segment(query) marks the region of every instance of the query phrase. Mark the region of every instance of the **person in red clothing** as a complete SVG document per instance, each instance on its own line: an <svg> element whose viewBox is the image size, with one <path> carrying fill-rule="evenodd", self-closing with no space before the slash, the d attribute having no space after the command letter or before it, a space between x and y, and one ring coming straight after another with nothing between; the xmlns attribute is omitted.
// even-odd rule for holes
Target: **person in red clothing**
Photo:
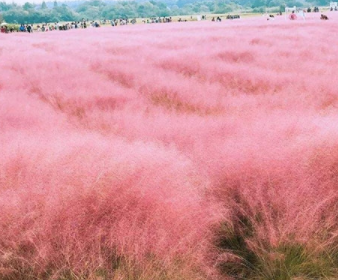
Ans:
<svg viewBox="0 0 338 280"><path fill-rule="evenodd" d="M289 17L291 21L292 20L296 20L297 18L297 16L294 12L293 10Z"/></svg>
<svg viewBox="0 0 338 280"><path fill-rule="evenodd" d="M1 26L1 33L6 33L6 26Z"/></svg>

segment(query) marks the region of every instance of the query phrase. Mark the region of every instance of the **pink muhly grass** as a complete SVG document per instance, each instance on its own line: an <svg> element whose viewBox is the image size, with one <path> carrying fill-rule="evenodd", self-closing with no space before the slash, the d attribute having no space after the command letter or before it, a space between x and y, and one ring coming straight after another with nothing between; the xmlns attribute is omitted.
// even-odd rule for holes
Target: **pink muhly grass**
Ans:
<svg viewBox="0 0 338 280"><path fill-rule="evenodd" d="M337 45L337 38L331 34L338 17L332 13L328 22L322 22L312 14L304 21L289 22L280 17L270 23L261 18L219 23L205 22L132 26L40 34L1 34L1 53L3 73L0 77L0 140L1 148L0 175L0 254L1 276L16 278L26 275L39 278L62 277L68 273L76 277L95 277L96 273L103 273L107 277L120 277L119 273L135 269L136 279L181 279L212 278L244 275L249 279L258 275L277 280L278 264L293 277L327 277L332 271L323 269L328 263L335 268L323 255L334 255L337 244L338 226L335 211L337 207L337 138L336 112L338 98L334 76L338 69L338 55L332 46ZM305 257L292 267L287 260L294 255ZM322 273L314 269L316 262L321 264ZM303 269L305 262L313 268ZM165 271L162 276L157 275L158 270Z"/></svg>
<svg viewBox="0 0 338 280"><path fill-rule="evenodd" d="M82 134L81 139L75 135L67 140L51 139L47 142L40 140L43 148L35 144L33 139L26 139L26 144L21 144L20 148L14 148L18 143L13 143L5 149L12 152L3 154L1 168L3 172L1 178L2 215L1 226L4 230L1 239L3 253L10 253L9 258L4 260L3 266L12 266L15 261L28 260L41 277L50 269L69 269L77 273L87 273L101 267L108 270L121 256L136 261L140 266L149 258L158 259L165 263L171 263L178 255L200 261L201 254L205 249L207 237L206 225L210 224L212 213L208 213L208 205L201 200L206 181L195 172L190 161L177 153L174 149L165 150L156 145L141 143L128 144L121 141L106 141L100 137ZM153 157L154 151L158 157Z"/></svg>

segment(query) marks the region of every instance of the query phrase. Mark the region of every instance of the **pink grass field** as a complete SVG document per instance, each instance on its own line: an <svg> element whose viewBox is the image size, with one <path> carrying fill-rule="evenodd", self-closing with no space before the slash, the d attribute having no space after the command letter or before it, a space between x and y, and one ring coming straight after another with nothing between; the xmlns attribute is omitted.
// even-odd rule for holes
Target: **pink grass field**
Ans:
<svg viewBox="0 0 338 280"><path fill-rule="evenodd" d="M338 50L338 13L331 12L328 21L319 20L320 14L309 14L305 20L290 21L281 16L270 22L262 18L217 22L196 22L133 26L27 34L0 34L0 279L256 279L320 279L337 275L338 251ZM289 268L287 249L302 247L301 255L308 257ZM285 270L288 277L278 278Z"/></svg>

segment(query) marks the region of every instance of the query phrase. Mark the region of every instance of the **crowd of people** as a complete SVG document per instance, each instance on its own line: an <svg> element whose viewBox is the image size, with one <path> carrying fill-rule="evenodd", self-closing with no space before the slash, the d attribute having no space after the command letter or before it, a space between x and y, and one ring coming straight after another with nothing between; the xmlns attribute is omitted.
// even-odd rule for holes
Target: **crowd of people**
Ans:
<svg viewBox="0 0 338 280"><path fill-rule="evenodd" d="M226 19L240 19L240 15L227 15Z"/></svg>
<svg viewBox="0 0 338 280"><path fill-rule="evenodd" d="M10 28L5 25L2 25L0 29L0 32L3 33L11 33L15 31L16 30L12 27L10 27Z"/></svg>
<svg viewBox="0 0 338 280"><path fill-rule="evenodd" d="M211 21L215 21L220 22L223 20L218 16L215 20L215 17L213 17Z"/></svg>
<svg viewBox="0 0 338 280"><path fill-rule="evenodd" d="M62 24L58 22L54 23L47 23L39 25L39 24L34 26L33 24L21 24L19 28L17 29L14 28L12 24L10 28L5 25L1 25L1 33L11 33L16 31L19 32L25 32L32 33L33 31L40 32L45 32L57 30L66 30L82 28L93 27L100 27L100 24L96 21L86 21L82 21L65 23L62 23Z"/></svg>
<svg viewBox="0 0 338 280"><path fill-rule="evenodd" d="M101 27L101 25L106 25L108 24L112 26L119 26L131 24L136 24L137 22L136 18L131 19L125 18L116 19L108 20L105 19L101 21L92 21L86 20L63 23L55 22L57 23L47 23L39 25L27 24L21 24L18 29L13 27L9 28L5 25L1 25L1 33L22 32L26 32L30 33L35 32L45 32L57 30L85 29L93 27L96 28ZM155 17L151 18L142 20L142 23L146 24L153 23L169 23L173 21L171 17ZM183 20L180 17L177 22L186 21L188 20Z"/></svg>
<svg viewBox="0 0 338 280"><path fill-rule="evenodd" d="M299 10L298 12L298 16L299 14L301 18L305 19L305 14L303 13L307 12L309 13L311 12L311 8L309 8L305 11L306 10ZM291 11L293 12L289 15L289 19L291 20L295 20L299 18L298 17L296 13L294 12L296 11ZM327 20L329 19L327 15L321 14L320 19L323 20ZM319 12L319 11L318 7L314 7L313 12Z"/></svg>
<svg viewBox="0 0 338 280"><path fill-rule="evenodd" d="M142 22L145 23L168 23L172 22L172 17L162 17L164 18L158 17L159 18L155 17L152 17L154 18L147 19L143 19ZM179 17L178 22L180 22L183 20L180 18Z"/></svg>
<svg viewBox="0 0 338 280"><path fill-rule="evenodd" d="M0 29L1 33L24 32L32 33L33 32L47 32L57 30L85 29L88 28L97 28L104 24L113 26L133 24L137 23L136 17L132 19L124 18L119 19L105 20L99 21L91 21L83 19L81 21L77 21L65 23L48 23L35 25L31 24L21 24L19 28L15 28L13 24L8 26L2 24ZM142 19L142 23L146 24L153 23L169 23L173 21L172 17L154 17L147 19ZM297 19L297 14L293 10L289 17L289 19L293 20ZM225 19L235 19L240 18L240 15L227 15ZM216 22L221 22L222 20L220 16L212 17L211 21ZM321 20L328 20L328 16L321 14ZM178 18L177 22L187 22L187 19ZM331 7L330 10L338 11L338 7ZM313 12L319 12L318 7L314 7ZM269 15L268 19L274 19L274 15ZM206 15L203 15L201 19L206 21ZM311 8L307 8L306 12L311 12ZM193 20L192 15L189 19ZM278 15L282 15L281 11Z"/></svg>
<svg viewBox="0 0 338 280"><path fill-rule="evenodd" d="M79 22L73 21L75 22L63 23L64 24L58 23L60 22L38 25L37 24L35 30L38 32L45 32L57 30L66 30L82 28L93 27L100 27L100 24L96 21L86 22L88 21L77 21ZM34 26L29 24L30 25L24 25L22 24L19 29L20 32L33 32Z"/></svg>

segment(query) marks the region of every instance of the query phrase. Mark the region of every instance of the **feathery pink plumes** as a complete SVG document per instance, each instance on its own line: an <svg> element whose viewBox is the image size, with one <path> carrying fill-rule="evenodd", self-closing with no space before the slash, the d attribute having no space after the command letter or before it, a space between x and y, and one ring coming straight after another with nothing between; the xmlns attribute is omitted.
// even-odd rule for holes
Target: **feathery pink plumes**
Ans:
<svg viewBox="0 0 338 280"><path fill-rule="evenodd" d="M337 245L338 227L336 212L338 203L337 190L338 133L337 116L338 96L335 76L338 70L337 37L332 36L338 19L338 14L329 13L329 21L322 22L313 13L304 21L288 21L283 16L267 22L261 18L236 21L180 23L130 26L33 34L1 34L0 56L2 68L0 79L0 231L0 275L9 279L28 278L82 277L93 279L99 275L114 279L131 279L126 276L145 279L226 279L234 273L245 273L229 269L249 256L253 259L273 263L287 259L286 246L301 246L320 254ZM270 267L260 274L275 279ZM230 242L233 233L237 239L237 251ZM294 270L294 276L303 276L304 270ZM245 271L248 280L254 274Z"/></svg>

